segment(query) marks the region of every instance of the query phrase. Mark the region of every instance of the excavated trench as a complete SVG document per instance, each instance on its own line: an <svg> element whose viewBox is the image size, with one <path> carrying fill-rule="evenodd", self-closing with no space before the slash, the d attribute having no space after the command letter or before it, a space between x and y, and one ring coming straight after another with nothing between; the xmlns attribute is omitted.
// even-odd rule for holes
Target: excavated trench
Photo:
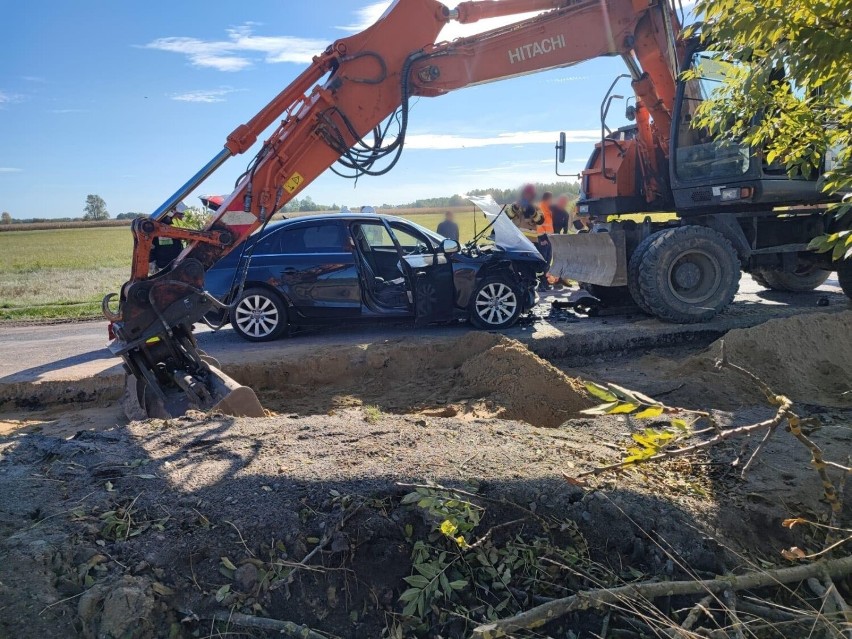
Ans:
<svg viewBox="0 0 852 639"><path fill-rule="evenodd" d="M313 348L309 356L231 367L228 372L238 381L255 389L265 408L276 413L302 415L327 414L335 410L360 406L372 406L380 412L441 417L517 419L535 426L556 427L590 405L581 382L569 376L516 341L490 333L472 333L456 338L391 340L374 344Z"/></svg>
<svg viewBox="0 0 852 639"><path fill-rule="evenodd" d="M292 416L328 415L338 410L356 407L370 407L370 413L475 419L503 418L523 421L535 426L556 427L591 405L580 381L572 378L516 341L496 334L477 332L445 337L413 337L361 344L301 344L296 341L273 361L262 353L247 351L243 362L223 366L226 373L242 384L254 388L264 407L271 413ZM73 383L47 383L24 385L12 397L0 398L0 435L33 430L54 434L72 434L80 430L101 430L128 422L121 408L123 374L117 369L111 373Z"/></svg>

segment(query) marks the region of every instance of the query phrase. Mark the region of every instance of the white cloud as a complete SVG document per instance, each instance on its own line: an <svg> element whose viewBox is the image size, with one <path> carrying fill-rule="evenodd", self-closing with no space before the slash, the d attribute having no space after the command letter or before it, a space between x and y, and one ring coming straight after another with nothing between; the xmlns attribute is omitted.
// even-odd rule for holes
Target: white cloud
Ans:
<svg viewBox="0 0 852 639"><path fill-rule="evenodd" d="M8 167L0 167L0 174L9 173L17 173L22 172L22 168Z"/></svg>
<svg viewBox="0 0 852 639"><path fill-rule="evenodd" d="M47 110L48 113L59 114L81 113L88 112L88 109L72 108L60 108L58 109L51 109Z"/></svg>
<svg viewBox="0 0 852 639"><path fill-rule="evenodd" d="M21 101L25 97L21 95L0 90L0 105L9 104Z"/></svg>
<svg viewBox="0 0 852 639"><path fill-rule="evenodd" d="M278 63L287 62L301 64L311 63L312 57L326 48L327 42L321 40L288 36L259 36L253 34L253 23L247 23L241 26L228 29L226 40L202 40L197 38L180 36L159 38L145 45L144 48L183 54L193 66L209 68L230 72L239 71L252 65L257 58L269 63Z"/></svg>
<svg viewBox="0 0 852 639"><path fill-rule="evenodd" d="M238 90L228 87L222 87L217 89L197 90L171 95L171 99L176 101L200 103L211 103L224 102L227 95L235 92Z"/></svg>
<svg viewBox="0 0 852 639"><path fill-rule="evenodd" d="M356 19L352 24L340 26L337 27L338 29L351 32L360 32L372 25L379 19L391 4L391 0L383 0L385 1L375 2L359 9L355 11Z"/></svg>
<svg viewBox="0 0 852 639"><path fill-rule="evenodd" d="M515 15L487 19L468 24L461 24L456 21L449 22L440 33L439 41L451 41L457 38L465 37L500 27L533 17L541 12L531 12ZM352 24L336 27L339 29L350 32L360 32L374 24L392 4L392 0L385 0L374 2L355 11L355 19ZM452 6L458 3L448 3Z"/></svg>
<svg viewBox="0 0 852 639"><path fill-rule="evenodd" d="M548 80L549 83L562 84L577 81L583 81L588 79L588 76L565 76L567 77L553 78Z"/></svg>
<svg viewBox="0 0 852 639"><path fill-rule="evenodd" d="M506 145L549 144L554 144L559 136L559 131L520 131L500 133L494 136L482 137L475 137L451 134L410 134L406 136L406 149L426 149L441 150L467 148L477 148ZM593 142L600 139L600 130L591 129L566 131L567 142Z"/></svg>

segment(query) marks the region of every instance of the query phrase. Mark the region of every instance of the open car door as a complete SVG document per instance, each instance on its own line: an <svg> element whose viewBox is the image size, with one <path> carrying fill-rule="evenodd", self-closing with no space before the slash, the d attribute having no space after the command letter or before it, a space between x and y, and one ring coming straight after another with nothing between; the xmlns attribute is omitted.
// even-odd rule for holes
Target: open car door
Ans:
<svg viewBox="0 0 852 639"><path fill-rule="evenodd" d="M416 324L420 325L436 322L452 320L455 316L455 292L452 263L442 246L436 246L434 241L428 238L415 228L401 222L384 220L392 236L400 256L400 262L404 269L408 278Z"/></svg>

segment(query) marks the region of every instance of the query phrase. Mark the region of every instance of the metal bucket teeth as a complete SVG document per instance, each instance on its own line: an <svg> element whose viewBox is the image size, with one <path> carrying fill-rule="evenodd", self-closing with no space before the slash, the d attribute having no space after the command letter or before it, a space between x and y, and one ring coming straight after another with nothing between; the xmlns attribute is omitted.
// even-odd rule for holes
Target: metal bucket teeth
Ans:
<svg viewBox="0 0 852 639"><path fill-rule="evenodd" d="M165 393L165 399L161 398L147 386L146 382L131 375L126 375L123 402L124 413L131 421L151 418L166 419L181 416L189 410L197 410L205 412L217 412L236 417L264 417L266 414L253 389L239 384L216 367L210 365L208 388L210 399L202 405L192 402L182 390L174 389Z"/></svg>

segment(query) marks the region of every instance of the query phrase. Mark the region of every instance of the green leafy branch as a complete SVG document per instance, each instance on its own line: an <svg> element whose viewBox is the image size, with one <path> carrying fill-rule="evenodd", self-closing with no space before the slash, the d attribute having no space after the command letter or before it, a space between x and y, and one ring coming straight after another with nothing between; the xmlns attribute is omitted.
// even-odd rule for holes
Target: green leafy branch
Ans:
<svg viewBox="0 0 852 639"><path fill-rule="evenodd" d="M572 521L547 521L531 515L497 524L481 535L474 537L486 510L472 501L477 494L443 487L419 486L404 497L402 502L422 509L433 524L427 540L415 540L412 549L412 574L403 579L408 586L398 598L403 603L401 632L408 630L407 636L423 634L441 624L495 620L508 611L520 611L540 596L558 596L566 594L577 575L593 574L596 581L612 581L612 575L602 573L588 561L586 542ZM519 532L497 541L495 531L525 524L530 521L538 523L546 534L527 537ZM550 536L552 531L567 538L564 543L556 543ZM410 538L413 530L405 534Z"/></svg>
<svg viewBox="0 0 852 639"><path fill-rule="evenodd" d="M634 445L628 448L627 455L621 462L626 465L647 460L658 455L667 448L683 438L693 435L692 427L700 419L705 418L713 423L711 414L701 411L690 411L686 409L668 406L641 393L610 383L603 385L588 381L585 385L589 393L605 403L581 412L591 416L609 415L629 415L638 419L652 419L665 415L670 416L669 425L664 428L646 428L640 433L632 433Z"/></svg>

